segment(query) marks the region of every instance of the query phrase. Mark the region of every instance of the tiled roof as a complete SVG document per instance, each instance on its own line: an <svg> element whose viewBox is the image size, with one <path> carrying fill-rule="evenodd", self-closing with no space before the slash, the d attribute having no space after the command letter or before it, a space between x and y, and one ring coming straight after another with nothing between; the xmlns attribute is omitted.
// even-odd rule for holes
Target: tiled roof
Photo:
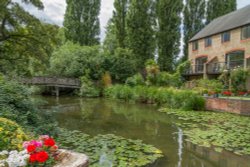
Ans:
<svg viewBox="0 0 250 167"><path fill-rule="evenodd" d="M238 10L225 15L217 18L210 23L193 37L190 41L198 40L199 39L213 35L223 32L240 27L245 25L250 24L250 5L247 6Z"/></svg>

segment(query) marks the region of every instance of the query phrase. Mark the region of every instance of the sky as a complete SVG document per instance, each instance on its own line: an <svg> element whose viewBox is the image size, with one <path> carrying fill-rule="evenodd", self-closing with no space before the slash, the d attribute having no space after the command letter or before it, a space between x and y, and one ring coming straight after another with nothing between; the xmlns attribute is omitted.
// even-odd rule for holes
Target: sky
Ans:
<svg viewBox="0 0 250 167"><path fill-rule="evenodd" d="M37 17L47 22L56 24L60 26L62 26L64 15L66 7L66 1L64 0L42 0L43 3L45 8L41 11L37 10L37 9L30 5L24 5L24 8ZM99 18L100 20L101 32L100 36L102 40L104 39L105 35L105 28L108 21L112 16L113 6L113 4L114 0L101 0L101 9ZM237 0L238 8L238 9L250 4L250 0ZM15 1L19 2L22 0L16 0Z"/></svg>

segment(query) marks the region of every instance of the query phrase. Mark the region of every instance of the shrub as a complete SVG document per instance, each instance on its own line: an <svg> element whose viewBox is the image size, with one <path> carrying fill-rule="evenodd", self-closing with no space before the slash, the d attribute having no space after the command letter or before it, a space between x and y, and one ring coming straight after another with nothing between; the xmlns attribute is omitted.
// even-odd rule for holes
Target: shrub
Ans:
<svg viewBox="0 0 250 167"><path fill-rule="evenodd" d="M180 87L181 85L182 84L180 75L176 74L178 73L172 74L165 72L160 72L156 77L156 85L159 86L177 87Z"/></svg>
<svg viewBox="0 0 250 167"><path fill-rule="evenodd" d="M106 57L106 61L109 61L109 66L106 65L105 70L110 72L112 79L116 81L121 83L125 83L126 79L129 77L133 76L136 72L136 64L135 57L132 52L132 51L128 49L118 48L117 48L114 53L114 55L111 55Z"/></svg>
<svg viewBox="0 0 250 167"><path fill-rule="evenodd" d="M50 59L50 68L49 70L52 76L53 75L67 77L75 77L77 78L83 76L89 75L89 76L92 80L96 80L100 79L102 74L103 74L104 70L102 67L103 62L105 57L99 46L81 46L77 44L74 44L70 42L67 42L55 51Z"/></svg>
<svg viewBox="0 0 250 167"><path fill-rule="evenodd" d="M46 112L40 112L34 101L35 100L32 100L30 95L31 91L26 87L18 83L5 79L1 79L0 82L0 117L3 117L12 120L16 122L21 126L28 129L35 133L40 133L55 134L56 132L55 124L51 123L52 122L52 117Z"/></svg>
<svg viewBox="0 0 250 167"><path fill-rule="evenodd" d="M96 86L95 86L94 82L89 79L88 77L84 76L80 78L81 80L81 86L79 94L79 96L84 97L99 97L100 95L101 89Z"/></svg>
<svg viewBox="0 0 250 167"><path fill-rule="evenodd" d="M150 103L154 103L166 105L171 108L179 108L187 110L203 110L205 105L205 100L197 93L193 91L189 90L179 90L175 88L154 87L140 86L131 87L126 85L125 86L119 85L115 85L104 90L104 96L109 97L127 100L134 100L139 102Z"/></svg>
<svg viewBox="0 0 250 167"><path fill-rule="evenodd" d="M22 149L22 144L26 139L27 141L27 137L19 125L12 121L5 118L0 118L0 150L18 150Z"/></svg>
<svg viewBox="0 0 250 167"><path fill-rule="evenodd" d="M175 73L169 73L164 71L160 71L159 67L154 60L150 59L146 62L146 70L147 74L146 79L146 85L151 86L160 86L175 87L179 87L181 86L183 82L183 77L182 79L181 74L179 71L182 69L177 69L180 70Z"/></svg>
<svg viewBox="0 0 250 167"><path fill-rule="evenodd" d="M102 76L102 83L103 87L108 87L112 85L112 80L110 75L109 72L106 71Z"/></svg>
<svg viewBox="0 0 250 167"><path fill-rule="evenodd" d="M153 59L148 59L150 60L147 60L145 64L146 68L147 75L146 78L146 85L151 86L156 85L157 80L157 76L160 72L159 66L157 64Z"/></svg>
<svg viewBox="0 0 250 167"><path fill-rule="evenodd" d="M232 71L230 76L233 90L233 91L237 92L235 91L245 91L246 89L246 81L249 76L249 71L242 69L244 68L239 68L237 69L236 69Z"/></svg>
<svg viewBox="0 0 250 167"><path fill-rule="evenodd" d="M132 86L144 85L144 80L141 74L139 73L131 77L127 78L126 83L127 85Z"/></svg>
<svg viewBox="0 0 250 167"><path fill-rule="evenodd" d="M214 92L215 93L220 93L223 89L224 87L222 82L218 80L201 79L200 80L196 80L194 85L197 85L192 89L194 90L201 94L205 94Z"/></svg>

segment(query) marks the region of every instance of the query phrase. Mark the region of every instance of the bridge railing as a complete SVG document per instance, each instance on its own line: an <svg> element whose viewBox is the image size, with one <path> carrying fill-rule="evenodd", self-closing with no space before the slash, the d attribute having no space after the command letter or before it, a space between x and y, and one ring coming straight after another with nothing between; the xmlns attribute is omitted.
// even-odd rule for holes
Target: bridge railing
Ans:
<svg viewBox="0 0 250 167"><path fill-rule="evenodd" d="M21 77L20 82L26 84L43 85L57 85L61 86L59 85L70 86L74 86L79 87L80 85L80 80L75 78L66 78L50 77L34 77L32 78L22 78Z"/></svg>

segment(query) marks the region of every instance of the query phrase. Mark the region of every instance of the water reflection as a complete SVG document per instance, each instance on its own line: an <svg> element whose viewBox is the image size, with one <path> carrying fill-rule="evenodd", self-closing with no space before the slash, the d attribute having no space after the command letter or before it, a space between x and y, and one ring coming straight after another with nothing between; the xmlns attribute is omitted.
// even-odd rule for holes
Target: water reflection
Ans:
<svg viewBox="0 0 250 167"><path fill-rule="evenodd" d="M176 120L176 118L162 113L157 112L158 107L151 105L146 105L130 103L101 99L86 99L63 97L65 98L60 97L57 101L55 98L45 98L48 102L45 108L51 108L55 111L54 114L60 126L72 130L80 130L90 135L105 134L111 133L120 136L133 139L142 139L146 144L151 144L160 149L164 152L165 157L152 166L158 167L235 167L250 167L250 157L238 156L229 152L218 153L209 148L199 147L188 142L185 142L185 138L183 135L183 131L174 124L174 122L180 122L180 120ZM107 165L112 165L112 153L100 152L101 157L100 163Z"/></svg>
<svg viewBox="0 0 250 167"><path fill-rule="evenodd" d="M99 161L99 165L103 167L112 167L113 165L112 160L113 160L112 156L113 157L112 155L114 154L114 151L108 153L102 150L109 150L106 145L104 145L100 152L101 152L100 160Z"/></svg>
<svg viewBox="0 0 250 167"><path fill-rule="evenodd" d="M183 132L181 128L178 128L178 157L179 155L178 167L181 167L182 159L183 144Z"/></svg>

